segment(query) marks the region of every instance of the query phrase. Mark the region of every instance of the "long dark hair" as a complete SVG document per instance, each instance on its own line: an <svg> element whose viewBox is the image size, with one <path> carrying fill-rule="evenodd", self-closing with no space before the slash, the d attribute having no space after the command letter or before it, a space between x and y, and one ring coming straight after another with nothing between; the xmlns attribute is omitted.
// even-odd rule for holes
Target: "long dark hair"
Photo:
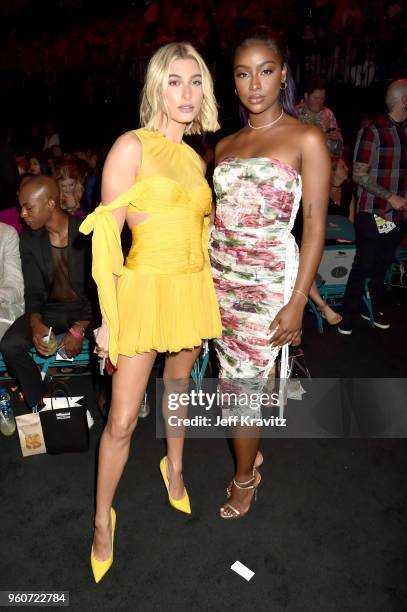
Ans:
<svg viewBox="0 0 407 612"><path fill-rule="evenodd" d="M246 46L252 42L259 42L263 43L275 51L281 61L282 65L285 65L287 69L286 78L286 85L285 89L280 90L280 101L282 108L286 114L297 117L295 109L296 95L296 86L289 66L287 60L287 48L283 38L280 34L274 32L266 27L261 27L253 31L248 31L235 47L235 53L241 47ZM247 124L247 112L240 104L240 115L242 120Z"/></svg>

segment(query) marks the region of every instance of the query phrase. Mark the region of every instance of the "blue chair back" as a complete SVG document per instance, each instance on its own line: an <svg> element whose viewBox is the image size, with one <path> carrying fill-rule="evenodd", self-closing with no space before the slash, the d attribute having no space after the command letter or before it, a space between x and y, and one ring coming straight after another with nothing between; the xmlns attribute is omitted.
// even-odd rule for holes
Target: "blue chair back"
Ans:
<svg viewBox="0 0 407 612"><path fill-rule="evenodd" d="M326 240L344 240L352 242L356 241L355 240L355 233L353 224L345 217L338 215L327 215Z"/></svg>

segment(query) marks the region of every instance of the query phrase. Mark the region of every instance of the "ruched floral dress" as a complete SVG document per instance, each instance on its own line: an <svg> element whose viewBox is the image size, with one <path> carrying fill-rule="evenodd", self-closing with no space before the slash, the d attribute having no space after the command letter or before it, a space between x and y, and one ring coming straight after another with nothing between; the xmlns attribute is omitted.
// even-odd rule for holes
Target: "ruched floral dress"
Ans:
<svg viewBox="0 0 407 612"><path fill-rule="evenodd" d="M214 341L220 364L220 377L227 379L243 378L248 379L267 378L273 367L280 348L271 346L270 326L278 311L289 301L298 271L298 249L291 232L301 199L301 177L294 168L276 159L264 157L246 159L228 156L217 167L213 176L217 202L215 222L210 239L210 252L215 288L220 307L223 330L222 338ZM288 345L283 350L281 369L281 377L286 379L288 372Z"/></svg>

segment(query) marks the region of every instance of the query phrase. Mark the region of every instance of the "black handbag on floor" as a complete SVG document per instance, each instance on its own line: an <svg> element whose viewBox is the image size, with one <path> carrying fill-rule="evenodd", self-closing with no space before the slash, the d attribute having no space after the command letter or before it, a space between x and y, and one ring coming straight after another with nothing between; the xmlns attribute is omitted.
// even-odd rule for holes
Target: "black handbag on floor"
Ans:
<svg viewBox="0 0 407 612"><path fill-rule="evenodd" d="M83 405L74 405L69 394L69 389L63 382L58 381L52 389L51 400L52 409L39 412L47 454L55 454L87 451L89 448L89 430L86 413L86 407ZM66 399L66 408L53 408L54 399L58 397L62 397ZM84 405L84 397L80 400Z"/></svg>

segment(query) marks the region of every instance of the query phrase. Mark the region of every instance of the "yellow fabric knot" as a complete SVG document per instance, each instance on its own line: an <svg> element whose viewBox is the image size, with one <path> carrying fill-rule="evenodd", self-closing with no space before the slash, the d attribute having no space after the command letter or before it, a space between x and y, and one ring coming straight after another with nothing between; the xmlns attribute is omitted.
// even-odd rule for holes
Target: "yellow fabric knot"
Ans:
<svg viewBox="0 0 407 612"><path fill-rule="evenodd" d="M118 225L112 211L118 208L134 204L137 198L137 184L107 205L101 204L83 221L79 229L84 235L93 232L92 243L92 275L97 285L100 306L102 315L106 322L109 330L109 357L112 363L116 366L118 354L119 320L118 313L116 287L114 276L122 276L124 261Z"/></svg>

